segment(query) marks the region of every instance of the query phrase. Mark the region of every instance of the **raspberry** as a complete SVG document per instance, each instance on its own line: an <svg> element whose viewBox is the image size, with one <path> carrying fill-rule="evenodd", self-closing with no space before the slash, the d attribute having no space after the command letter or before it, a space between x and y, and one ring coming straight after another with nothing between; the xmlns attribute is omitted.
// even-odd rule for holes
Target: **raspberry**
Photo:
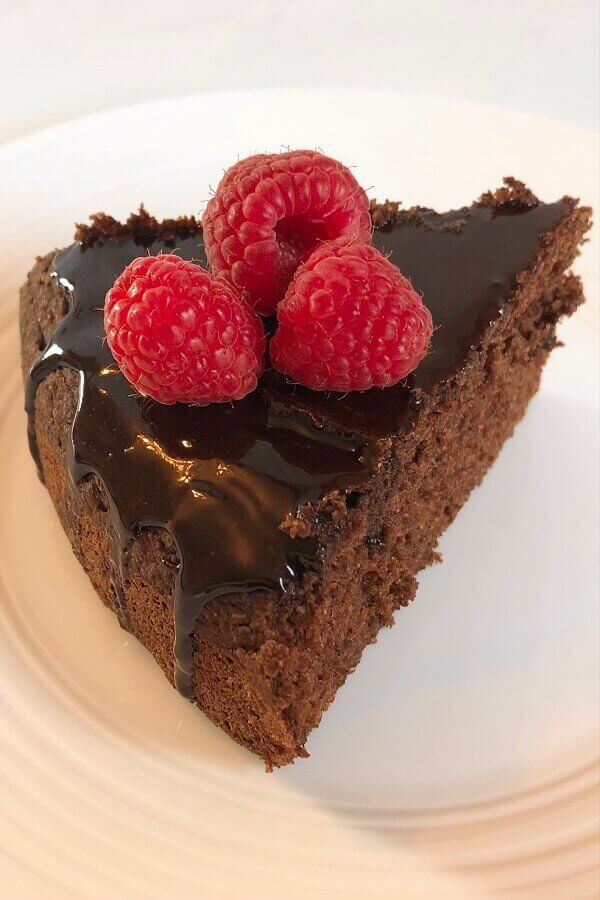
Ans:
<svg viewBox="0 0 600 900"><path fill-rule="evenodd" d="M300 262L307 258L320 242L344 236L370 241L371 225L368 200L365 193L349 170L337 161L314 151L301 150L278 154L252 156L235 164L225 173L203 216L204 241L208 260L214 272L222 272L261 314L273 313Z"/></svg>
<svg viewBox="0 0 600 900"><path fill-rule="evenodd" d="M260 319L224 280L214 278L199 266L174 255L138 257L126 267L106 296L104 311L104 324L108 344L123 374L139 392L165 404L181 402L202 406L215 402L240 399L255 389L263 366L265 335Z"/></svg>
<svg viewBox="0 0 600 900"><path fill-rule="evenodd" d="M356 241L340 239L320 246L298 270L277 310L278 326L270 346L271 359L274 367L314 390L351 391L393 385L410 373L425 355L432 333L431 315L410 283L393 264L372 247Z"/></svg>

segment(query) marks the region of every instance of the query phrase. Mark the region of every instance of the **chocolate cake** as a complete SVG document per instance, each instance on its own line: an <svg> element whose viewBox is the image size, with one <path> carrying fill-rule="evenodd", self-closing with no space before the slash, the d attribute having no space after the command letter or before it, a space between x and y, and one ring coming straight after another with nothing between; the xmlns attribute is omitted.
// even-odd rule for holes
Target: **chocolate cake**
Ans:
<svg viewBox="0 0 600 900"><path fill-rule="evenodd" d="M137 395L121 374L103 340L103 300L115 278L135 256L167 250L205 264L200 226L192 219L158 222L142 210L123 225L102 214L78 229L74 245L39 259L21 290L22 357L31 450L76 555L103 601L154 656L169 679L219 726L272 767L305 755L304 743L370 641L416 593L418 572L437 558L435 543L493 462L539 386L541 371L556 342L556 322L582 302L581 282L567 271L589 226L590 211L568 197L551 204L540 203L523 185L512 179L468 208L443 214L420 208L403 211L395 203L373 204L374 243L409 277L433 315L435 330L428 356L402 385L346 395L313 392L267 370L255 392L239 402L206 407L164 406Z"/></svg>

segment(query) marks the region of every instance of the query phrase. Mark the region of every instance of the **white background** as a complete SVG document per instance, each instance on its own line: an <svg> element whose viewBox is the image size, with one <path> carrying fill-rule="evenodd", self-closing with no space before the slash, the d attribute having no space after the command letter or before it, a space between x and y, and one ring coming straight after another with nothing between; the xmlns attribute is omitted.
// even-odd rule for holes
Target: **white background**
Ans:
<svg viewBox="0 0 600 900"><path fill-rule="evenodd" d="M297 86L393 87L409 93L424 91L450 97L474 99L546 115L589 127L598 126L598 0L346 0L287 2L283 0L174 0L0 0L0 143L58 122L128 103L217 89ZM369 110L357 110L357 124L369 123ZM441 133L440 141L451 140L451 135Z"/></svg>

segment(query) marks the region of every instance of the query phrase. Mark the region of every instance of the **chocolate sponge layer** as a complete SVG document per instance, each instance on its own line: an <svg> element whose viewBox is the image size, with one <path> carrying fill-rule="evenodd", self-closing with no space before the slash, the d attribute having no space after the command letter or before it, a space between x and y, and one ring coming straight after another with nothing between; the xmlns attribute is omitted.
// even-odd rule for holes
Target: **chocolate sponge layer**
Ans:
<svg viewBox="0 0 600 900"><path fill-rule="evenodd" d="M436 542L500 452L538 388L542 369L556 343L555 330L559 317L572 313L582 300L580 281L567 273L588 224L588 211L575 207L541 246L535 265L517 278L514 293L504 315L488 327L480 341L451 380L433 389L429 402L415 414L411 427L378 443L373 473L360 490L346 496L325 496L318 506L324 514L319 539L325 551L320 572L307 574L292 599L270 592L228 595L208 604L198 618L194 635L194 701L216 724L271 766L284 765L305 754L305 740L382 626L392 624L394 611L412 601L417 587L416 573L436 559ZM74 491L68 478L65 455L77 406L78 376L74 370L62 369L49 375L38 388L35 407L35 425L44 481L76 555L104 603L115 610L114 575L116 567L106 493L100 480L92 475ZM124 592L126 614L132 630L173 682L173 594L178 555L166 530L144 528L132 543ZM38 260L20 293L23 377L67 310L65 296L49 276L54 253ZM162 224L149 220L144 227L160 238ZM111 221L104 218L102 239L111 238Z"/></svg>

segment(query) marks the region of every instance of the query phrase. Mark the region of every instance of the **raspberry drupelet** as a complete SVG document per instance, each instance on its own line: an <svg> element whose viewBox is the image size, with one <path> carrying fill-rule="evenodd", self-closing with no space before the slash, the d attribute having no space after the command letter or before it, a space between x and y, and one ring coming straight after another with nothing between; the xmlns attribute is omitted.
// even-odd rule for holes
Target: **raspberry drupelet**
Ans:
<svg viewBox="0 0 600 900"><path fill-rule="evenodd" d="M278 326L270 345L271 360L275 368L314 390L352 391L393 385L413 371L426 353L433 331L430 312L400 270L371 246L344 238L320 246L298 270L277 310Z"/></svg>
<svg viewBox="0 0 600 900"><path fill-rule="evenodd" d="M202 220L205 246L208 260L213 271L224 274L258 312L271 315L282 297L298 265L307 258L320 242L344 236L370 242L371 223L367 196L349 169L334 159L313 151L298 150L279 154L260 154L242 160L227 170L208 204Z"/></svg>
<svg viewBox="0 0 600 900"><path fill-rule="evenodd" d="M165 404L180 402L202 406L212 403L241 399L255 389L264 364L265 336L260 319L225 280L214 278L198 265L171 254L138 258L126 267L107 294L104 309L104 323L108 345L125 377L139 392Z"/></svg>

